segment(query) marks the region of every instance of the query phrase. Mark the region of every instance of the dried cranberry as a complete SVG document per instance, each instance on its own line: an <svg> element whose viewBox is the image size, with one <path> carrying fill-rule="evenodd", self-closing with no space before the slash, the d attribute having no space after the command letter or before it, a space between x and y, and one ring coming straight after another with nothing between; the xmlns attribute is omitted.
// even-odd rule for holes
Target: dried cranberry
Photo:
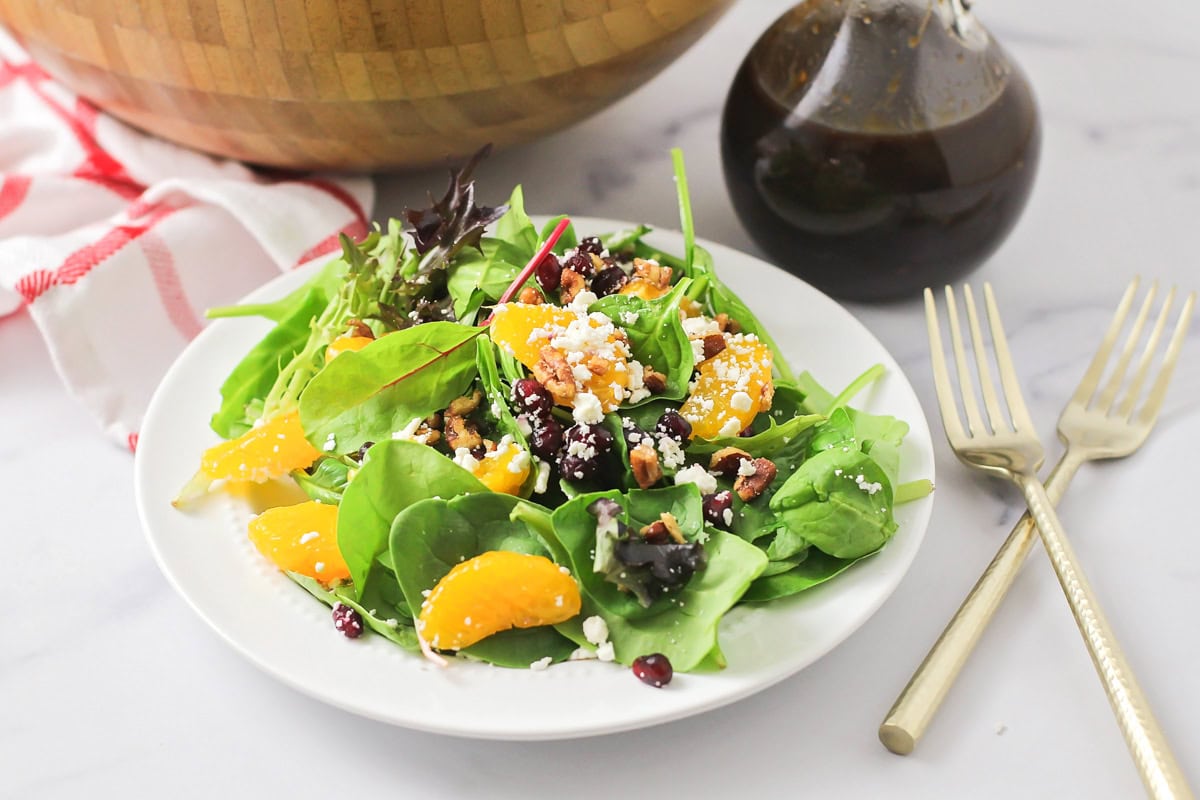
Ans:
<svg viewBox="0 0 1200 800"><path fill-rule="evenodd" d="M554 404L552 396L539 381L533 378L523 378L514 383L512 389L513 398L520 409L540 418L548 417Z"/></svg>
<svg viewBox="0 0 1200 800"><path fill-rule="evenodd" d="M332 616L334 627L345 636L352 639L359 637L363 633L364 627L362 618L356 610L337 601L332 608Z"/></svg>
<svg viewBox="0 0 1200 800"><path fill-rule="evenodd" d="M619 267L613 266L600 271L592 281L592 291L599 297L617 293L629 280L629 276Z"/></svg>
<svg viewBox="0 0 1200 800"><path fill-rule="evenodd" d="M725 490L716 493L705 495L703 499L703 514L706 521L712 526L724 529L728 529L732 514L732 492Z"/></svg>
<svg viewBox="0 0 1200 800"><path fill-rule="evenodd" d="M684 417L674 410L667 410L660 417L655 425L655 432L660 435L669 436L681 444L686 446L692 431L692 426Z"/></svg>
<svg viewBox="0 0 1200 800"><path fill-rule="evenodd" d="M599 238L594 237L585 237L579 244L577 248L580 252L593 254L600 256L604 250L603 244Z"/></svg>
<svg viewBox="0 0 1200 800"><path fill-rule="evenodd" d="M565 437L567 444L578 443L592 448L597 456L608 453L612 448L614 441L613 434L606 428L598 424L577 424L566 431Z"/></svg>
<svg viewBox="0 0 1200 800"><path fill-rule="evenodd" d="M637 657L632 664L632 671L637 678L648 685L658 688L666 686L671 680L673 676L673 669L669 660L665 655L658 653Z"/></svg>
<svg viewBox="0 0 1200 800"><path fill-rule="evenodd" d="M557 290L560 284L562 267L556 255L549 252L538 265L535 270L535 278L540 287L547 293Z"/></svg>
<svg viewBox="0 0 1200 800"><path fill-rule="evenodd" d="M563 268L573 271L586 278L592 277L595 273L595 267L590 254L581 250L566 259L563 263Z"/></svg>
<svg viewBox="0 0 1200 800"><path fill-rule="evenodd" d="M549 417L544 419L536 421L529 437L529 445L533 454L547 461L553 460L563 445L563 426L556 420Z"/></svg>
<svg viewBox="0 0 1200 800"><path fill-rule="evenodd" d="M563 456L559 464L560 471L563 477L570 481L584 480L595 475L599 468L599 459L595 457L585 458L581 455L568 455Z"/></svg>

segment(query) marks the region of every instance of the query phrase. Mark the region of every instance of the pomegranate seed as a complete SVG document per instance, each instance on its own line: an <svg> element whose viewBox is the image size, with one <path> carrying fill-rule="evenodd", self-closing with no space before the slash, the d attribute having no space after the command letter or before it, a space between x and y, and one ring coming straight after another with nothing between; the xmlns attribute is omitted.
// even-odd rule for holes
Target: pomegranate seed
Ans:
<svg viewBox="0 0 1200 800"><path fill-rule="evenodd" d="M656 653L637 657L632 664L632 671L637 678L648 685L658 688L666 686L671 680L673 676L673 669L668 658L664 654Z"/></svg>
<svg viewBox="0 0 1200 800"><path fill-rule="evenodd" d="M334 627L346 637L352 639L359 637L363 632L364 628L363 621L359 613L350 607L338 602L332 607L332 616Z"/></svg>
<svg viewBox="0 0 1200 800"><path fill-rule="evenodd" d="M547 293L555 291L560 286L562 267L558 259L553 253L549 253L538 265L535 270L535 278L540 287Z"/></svg>
<svg viewBox="0 0 1200 800"><path fill-rule="evenodd" d="M533 378L523 378L514 383L512 389L513 398L521 410L532 413L535 417L544 418L548 417L554 404L552 396L539 381Z"/></svg>
<svg viewBox="0 0 1200 800"><path fill-rule="evenodd" d="M553 461L563 444L563 427L559 422L551 417L543 419L534 421L533 429L529 437L530 448L534 455L547 461Z"/></svg>
<svg viewBox="0 0 1200 800"><path fill-rule="evenodd" d="M656 423L655 430L657 434L669 436L684 446L688 443L692 430L692 426L684 417L674 410L668 410L662 414Z"/></svg>
<svg viewBox="0 0 1200 800"><path fill-rule="evenodd" d="M727 512L732 515L732 493L727 490L703 496L703 514L706 521L715 527L728 529Z"/></svg>
<svg viewBox="0 0 1200 800"><path fill-rule="evenodd" d="M599 297L615 294L630 280L628 275L619 267L613 266L600 271L592 281L592 291Z"/></svg>

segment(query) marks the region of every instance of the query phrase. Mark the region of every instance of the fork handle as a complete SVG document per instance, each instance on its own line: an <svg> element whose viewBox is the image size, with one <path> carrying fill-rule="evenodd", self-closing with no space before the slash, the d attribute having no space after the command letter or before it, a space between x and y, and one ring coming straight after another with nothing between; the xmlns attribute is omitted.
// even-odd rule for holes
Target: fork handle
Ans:
<svg viewBox="0 0 1200 800"><path fill-rule="evenodd" d="M1015 478L1021 488L1072 611L1149 795L1156 800L1190 800L1193 796L1143 693L1130 668L1067 539L1044 486L1036 477L1019 475Z"/></svg>
<svg viewBox="0 0 1200 800"><path fill-rule="evenodd" d="M1028 512L1022 516L898 697L881 724L878 735L885 747L899 755L910 754L940 707L946 695L1014 581L1037 537L1033 519ZM1071 454L1069 447L1049 475L1044 488L1051 502L1058 503L1083 460Z"/></svg>

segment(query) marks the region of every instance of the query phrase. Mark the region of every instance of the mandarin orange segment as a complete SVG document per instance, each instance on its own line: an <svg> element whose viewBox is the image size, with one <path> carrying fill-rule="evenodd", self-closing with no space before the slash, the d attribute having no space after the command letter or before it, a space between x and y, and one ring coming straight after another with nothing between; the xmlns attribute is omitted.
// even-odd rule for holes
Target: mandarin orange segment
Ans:
<svg viewBox="0 0 1200 800"><path fill-rule="evenodd" d="M437 583L423 603L417 624L419 636L433 648L448 650L463 649L505 629L535 627L563 622L577 615L582 604L578 586L569 573L545 557L504 551L490 551L458 564Z"/></svg>
<svg viewBox="0 0 1200 800"><path fill-rule="evenodd" d="M769 408L769 401L764 403L764 395L771 387L772 354L769 348L752 335L727 336L727 348L699 365L699 374L690 395L679 411L692 425L692 436L707 439L735 436L747 427L758 413Z"/></svg>
<svg viewBox="0 0 1200 800"><path fill-rule="evenodd" d="M643 278L634 277L621 288L620 294L636 296L648 301L656 299L666 294L671 290L671 286L661 287Z"/></svg>
<svg viewBox="0 0 1200 800"><path fill-rule="evenodd" d="M339 355L345 352L359 351L376 340L372 338L364 336L343 336L333 340L327 347L325 354L325 360L327 363Z"/></svg>
<svg viewBox="0 0 1200 800"><path fill-rule="evenodd" d="M301 504L268 509L250 522L248 528L249 538L261 554L281 569L305 575L327 584L350 578L350 572L338 549L336 532L337 506L310 501Z"/></svg>
<svg viewBox="0 0 1200 800"><path fill-rule="evenodd" d="M490 325L490 334L493 341L504 348L531 370L542 358L542 349L551 346L572 366L579 390L595 395L605 413L614 410L626 396L629 383L628 348L623 332L609 321L567 308L546 304L533 305L510 303L497 307Z"/></svg>
<svg viewBox="0 0 1200 800"><path fill-rule="evenodd" d="M507 443L481 459L473 473L485 486L493 492L518 495L531 471L530 454L518 445Z"/></svg>

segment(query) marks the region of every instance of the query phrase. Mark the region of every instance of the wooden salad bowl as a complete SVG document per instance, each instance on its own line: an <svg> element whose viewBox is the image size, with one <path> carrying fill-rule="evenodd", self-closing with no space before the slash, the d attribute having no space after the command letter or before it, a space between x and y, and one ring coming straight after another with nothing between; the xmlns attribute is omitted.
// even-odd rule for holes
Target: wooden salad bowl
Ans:
<svg viewBox="0 0 1200 800"><path fill-rule="evenodd" d="M52 76L115 116L161 137L210 153L281 168L368 170L413 167L465 156L489 141L500 147L526 141L578 121L638 87L678 56L710 27L733 0L0 0L0 20Z"/></svg>

